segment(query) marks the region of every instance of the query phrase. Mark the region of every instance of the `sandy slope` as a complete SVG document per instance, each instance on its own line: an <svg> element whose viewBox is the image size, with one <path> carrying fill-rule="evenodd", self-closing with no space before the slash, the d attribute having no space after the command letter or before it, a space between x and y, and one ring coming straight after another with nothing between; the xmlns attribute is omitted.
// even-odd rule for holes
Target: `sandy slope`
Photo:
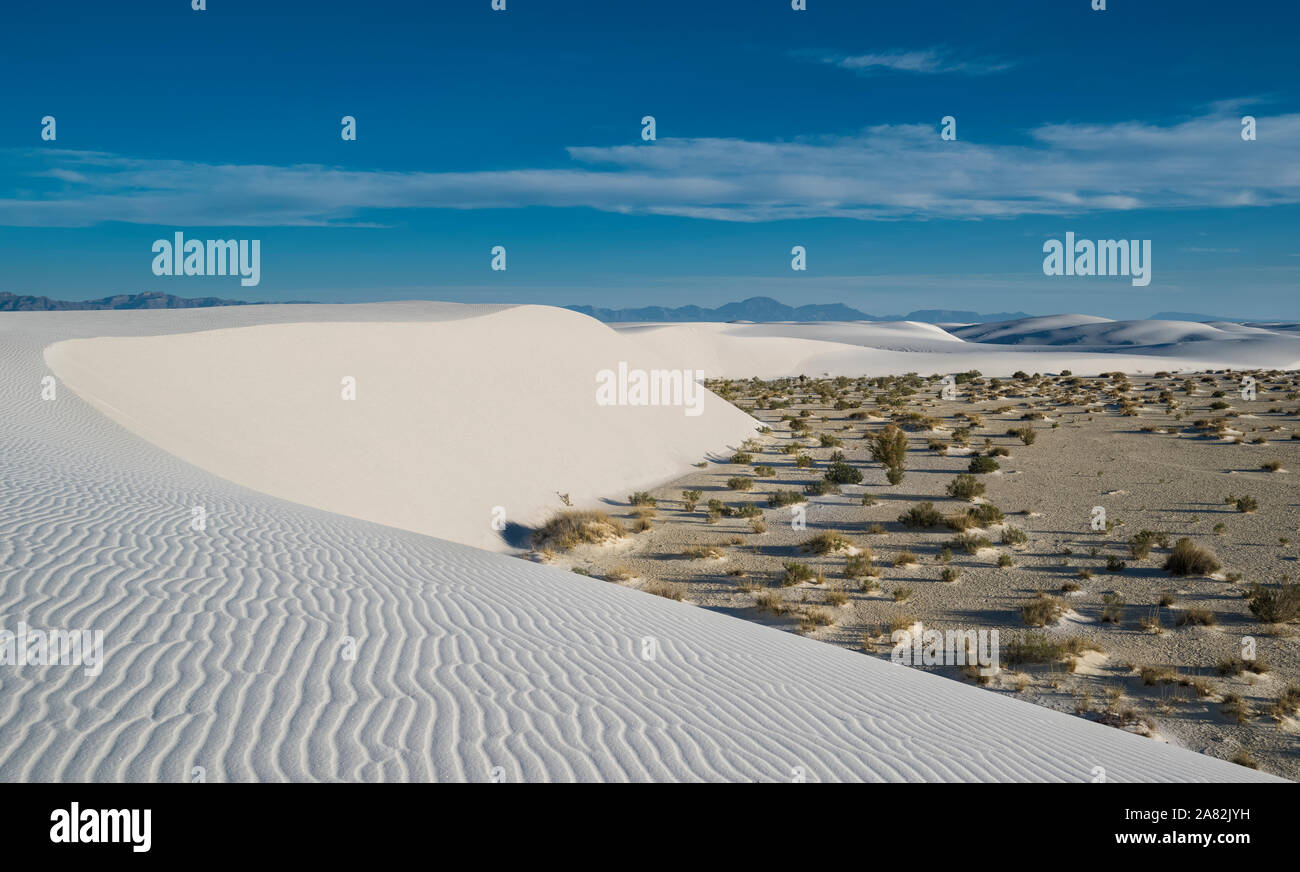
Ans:
<svg viewBox="0 0 1300 872"><path fill-rule="evenodd" d="M58 340L111 335L175 333L290 321L395 321L463 317L429 305L350 307L278 307L170 312L18 313L0 318L0 625L102 629L108 662L97 678L66 667L0 667L0 780L189 780L198 765L210 780L489 780L564 780L1089 780L1099 765L1110 780L1263 780L1259 773L831 646L524 561L295 504L233 484L176 458L120 427L64 387L53 402L40 400L44 347ZM490 462L466 439L458 462ZM191 529L191 508L208 511L206 530ZM349 635L360 643L355 661L342 656ZM249 429L284 425L274 418L246 422ZM647 637L658 647L655 659L643 658Z"/></svg>
<svg viewBox="0 0 1300 872"><path fill-rule="evenodd" d="M51 346L46 360L68 387L123 425L166 450L219 476L295 502L481 547L503 549L507 542L492 524L497 506L507 522L533 526L561 505L557 491L579 505L634 491L680 475L709 451L723 451L753 435L757 422L705 390L697 416L680 406L597 406L596 373L627 363L630 368L683 368L689 363L651 358L633 341L584 316L558 308L522 306L472 318L406 323L281 324L166 336L72 340ZM342 400L342 378L355 378L356 400Z"/></svg>

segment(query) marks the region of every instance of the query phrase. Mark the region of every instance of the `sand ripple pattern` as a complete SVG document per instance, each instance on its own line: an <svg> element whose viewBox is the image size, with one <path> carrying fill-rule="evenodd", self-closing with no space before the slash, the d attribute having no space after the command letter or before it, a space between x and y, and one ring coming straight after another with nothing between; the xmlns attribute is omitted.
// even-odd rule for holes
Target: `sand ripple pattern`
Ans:
<svg viewBox="0 0 1300 872"><path fill-rule="evenodd" d="M66 338L187 331L281 321L470 317L480 312L410 304L355 307L275 307L169 312L17 313L0 317L0 625L103 630L107 663L98 677L70 667L0 666L0 781L187 781L200 765L209 781L784 781L1090 780L1096 766L1111 780L1246 780L1267 776L880 660L546 567L291 504L239 487L184 464L114 425L67 390L52 402L40 400L44 346ZM191 506L207 508L206 530L190 529ZM641 657L646 637L658 644L654 660ZM356 659L344 659L346 636L356 639Z"/></svg>

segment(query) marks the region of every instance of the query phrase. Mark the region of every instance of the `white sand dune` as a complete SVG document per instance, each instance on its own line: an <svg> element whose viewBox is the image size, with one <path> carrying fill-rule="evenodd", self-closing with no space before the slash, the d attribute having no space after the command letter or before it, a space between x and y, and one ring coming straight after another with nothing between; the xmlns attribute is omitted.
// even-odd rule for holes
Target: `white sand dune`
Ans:
<svg viewBox="0 0 1300 872"><path fill-rule="evenodd" d="M683 780L1014 781L1132 781L1275 780L1263 774L875 658L544 566L276 498L188 464L114 422L64 386L53 401L41 399L45 347L57 341L108 336L153 336L297 322L442 322L458 316L465 331L509 322L509 311L406 305L229 308L185 311L0 314L0 627L95 628L105 632L106 665L97 677L69 667L0 666L0 781L188 781L199 766L210 781L408 780L607 781ZM132 407L172 402L187 415L196 401L169 392L213 386L203 369L237 364L203 356L159 361L196 373L194 382L159 380L170 402L125 389ZM287 397L285 406L239 422L245 432L288 428L301 400ZM445 465L491 466L494 448L465 438ZM568 336L546 336L518 350L523 361L541 368ZM454 430L493 412L491 390L445 425ZM288 343L335 333L259 329L243 334ZM158 343L157 349L222 350L193 335L194 343ZM166 426L182 441L189 419L179 414ZM205 530L190 525L195 505L208 511ZM517 439L536 437L536 427L520 420ZM349 636L358 642L355 660L344 657ZM337 368L321 375L333 392ZM242 379L280 376L239 370ZM403 454L395 464L424 462Z"/></svg>
<svg viewBox="0 0 1300 872"><path fill-rule="evenodd" d="M71 340L53 345L46 360L67 386L120 423L170 452L221 477L299 503L486 548L508 547L493 518L534 526L561 505L558 492L580 505L611 494L620 496L680 476L709 452L723 451L754 435L757 422L702 388L699 414L688 415L684 406L597 406L594 400L600 370L682 368L685 358L654 360L633 341L583 316L559 308L520 306L474 317L410 322L277 324L174 335ZM355 378L355 400L342 400L342 378Z"/></svg>

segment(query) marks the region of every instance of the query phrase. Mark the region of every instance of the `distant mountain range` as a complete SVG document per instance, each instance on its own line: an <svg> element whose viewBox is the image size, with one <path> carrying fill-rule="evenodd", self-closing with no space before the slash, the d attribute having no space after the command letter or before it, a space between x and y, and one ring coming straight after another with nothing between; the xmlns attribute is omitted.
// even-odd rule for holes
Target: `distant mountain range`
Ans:
<svg viewBox="0 0 1300 872"><path fill-rule="evenodd" d="M811 304L795 307L789 306L769 297L754 297L715 308L707 308L694 305L670 308L656 306L637 308L613 309L573 305L564 307L604 322L712 322L745 321L767 322L776 321L891 321L906 320L930 323L960 322L965 323L981 323L1014 320L1031 316L1024 312L983 314L971 311L949 310L918 310L905 315L872 315L842 304Z"/></svg>
<svg viewBox="0 0 1300 872"><path fill-rule="evenodd" d="M198 308L222 306L257 305L262 304L211 297L197 298L184 298L157 292L149 292L134 294L121 294L94 300L78 301L57 300L43 296L29 296L0 292L0 311L114 310Z"/></svg>

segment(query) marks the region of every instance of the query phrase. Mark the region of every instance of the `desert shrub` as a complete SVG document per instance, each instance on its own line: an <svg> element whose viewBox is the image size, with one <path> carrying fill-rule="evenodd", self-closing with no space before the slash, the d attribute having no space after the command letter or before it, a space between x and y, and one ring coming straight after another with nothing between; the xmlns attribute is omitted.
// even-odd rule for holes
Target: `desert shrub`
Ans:
<svg viewBox="0 0 1300 872"><path fill-rule="evenodd" d="M1106 568L1108 571L1118 573L1123 572L1126 567L1126 562L1114 555L1110 555L1107 557Z"/></svg>
<svg viewBox="0 0 1300 872"><path fill-rule="evenodd" d="M879 431L868 435L867 439L872 459L886 467L887 477L891 484L899 484L903 479L908 437L895 425L891 424Z"/></svg>
<svg viewBox="0 0 1300 872"><path fill-rule="evenodd" d="M698 503L702 497L702 492L698 490L682 490L682 500L685 511L690 512L694 512Z"/></svg>
<svg viewBox="0 0 1300 872"><path fill-rule="evenodd" d="M828 467L824 477L827 481L837 484L860 484L863 479L863 473L858 469L844 462L835 462Z"/></svg>
<svg viewBox="0 0 1300 872"><path fill-rule="evenodd" d="M786 489L774 491L769 497L768 502L769 507L778 508L806 502L808 498L796 490Z"/></svg>
<svg viewBox="0 0 1300 872"><path fill-rule="evenodd" d="M1007 525L1002 531L1001 536L1001 544L1006 545L1018 545L1025 544L1028 540L1027 534L1023 529Z"/></svg>
<svg viewBox="0 0 1300 872"><path fill-rule="evenodd" d="M1277 460L1271 460L1261 464L1261 469L1271 472L1277 472L1281 470L1282 466L1281 461Z"/></svg>
<svg viewBox="0 0 1300 872"><path fill-rule="evenodd" d="M967 513L981 526L986 526L1001 522L1004 518L1002 511L996 506L990 503L985 503L967 509Z"/></svg>
<svg viewBox="0 0 1300 872"><path fill-rule="evenodd" d="M1021 617L1028 626L1045 626L1058 620L1066 611L1065 603L1058 598L1050 596L1040 591L1035 598L1021 606Z"/></svg>
<svg viewBox="0 0 1300 872"><path fill-rule="evenodd" d="M753 455L747 452L737 452L732 455L729 462L733 464L750 464L753 459Z"/></svg>
<svg viewBox="0 0 1300 872"><path fill-rule="evenodd" d="M1036 440L1036 432L1032 426L1025 426L1008 430L1008 435L1013 435L1019 437L1023 444L1027 446L1033 444Z"/></svg>
<svg viewBox="0 0 1300 872"><path fill-rule="evenodd" d="M968 474L959 474L947 486L947 492L950 497L971 500L985 493L985 485L972 475Z"/></svg>
<svg viewBox="0 0 1300 872"><path fill-rule="evenodd" d="M950 545L955 549L960 550L967 554L974 554L984 548L991 548L993 543L986 537L969 533L962 533L952 539Z"/></svg>
<svg viewBox="0 0 1300 872"><path fill-rule="evenodd" d="M824 479L819 479L804 485L803 491L806 495L813 496L822 496L828 494L837 494L841 492L840 486Z"/></svg>
<svg viewBox="0 0 1300 872"><path fill-rule="evenodd" d="M532 538L535 546L567 551L581 544L599 544L624 537L628 534L621 522L602 511L586 510L559 511L535 531Z"/></svg>
<svg viewBox="0 0 1300 872"><path fill-rule="evenodd" d="M898 553L895 557L893 563L894 567L902 567L910 565L915 565L918 561L916 555L906 549Z"/></svg>
<svg viewBox="0 0 1300 872"><path fill-rule="evenodd" d="M969 472L977 474L984 474L993 472L1001 468L997 461L990 457L984 456L976 456L971 459L968 469Z"/></svg>
<svg viewBox="0 0 1300 872"><path fill-rule="evenodd" d="M1010 554L1002 553L998 557L997 565L1002 568L1007 568L1014 565L1014 559Z"/></svg>
<svg viewBox="0 0 1300 872"><path fill-rule="evenodd" d="M862 553L850 556L847 561L844 572L845 576L851 579L876 576L879 572L874 566L869 548Z"/></svg>
<svg viewBox="0 0 1300 872"><path fill-rule="evenodd" d="M754 484L753 479L745 476L735 476L729 478L726 483L728 487L733 490L747 491L752 489Z"/></svg>
<svg viewBox="0 0 1300 872"><path fill-rule="evenodd" d="M1142 530L1129 540L1128 545L1131 556L1135 559L1144 559L1149 556L1153 547L1169 547L1169 535L1149 530Z"/></svg>
<svg viewBox="0 0 1300 872"><path fill-rule="evenodd" d="M657 500L646 491L642 491L629 495L628 500L632 506L644 506L653 507L657 505Z"/></svg>
<svg viewBox="0 0 1300 872"><path fill-rule="evenodd" d="M912 588L906 586L902 586L894 589L892 592L893 599L897 602L902 602L908 599L912 596L913 592Z"/></svg>
<svg viewBox="0 0 1300 872"><path fill-rule="evenodd" d="M1189 538L1179 538L1164 565L1165 570L1176 576L1207 575L1220 569L1220 565L1213 552L1206 548L1195 545Z"/></svg>
<svg viewBox="0 0 1300 872"><path fill-rule="evenodd" d="M760 477L771 477L775 475L776 471L774 467L767 465L754 466L754 474Z"/></svg>
<svg viewBox="0 0 1300 872"><path fill-rule="evenodd" d="M1104 623L1113 623L1117 624L1121 623L1124 609L1127 604L1118 594L1108 593L1103 596L1103 606L1101 614L1101 621Z"/></svg>
<svg viewBox="0 0 1300 872"><path fill-rule="evenodd" d="M908 528L932 528L942 523L943 517L931 502L922 502L911 507L908 511L901 514L898 518L899 523Z"/></svg>
<svg viewBox="0 0 1300 872"><path fill-rule="evenodd" d="M1252 513L1258 510L1258 504L1254 497L1248 496L1243 496L1235 500L1235 506L1238 511L1244 513Z"/></svg>
<svg viewBox="0 0 1300 872"><path fill-rule="evenodd" d="M805 564L794 562L785 562L781 582L782 587L794 586L804 582L812 581L817 578L817 573L810 567Z"/></svg>
<svg viewBox="0 0 1300 872"><path fill-rule="evenodd" d="M685 549L683 553L684 557L694 560L699 559L722 559L725 553L719 548L708 546L693 546Z"/></svg>
<svg viewBox="0 0 1300 872"><path fill-rule="evenodd" d="M1252 591L1247 604L1251 612L1261 623L1284 623L1294 621L1300 618L1300 584L1288 583L1276 588L1269 588L1257 585Z"/></svg>
<svg viewBox="0 0 1300 872"><path fill-rule="evenodd" d="M955 582L961 574L961 570L957 567L953 566L947 566L940 572L940 578L945 582Z"/></svg>

